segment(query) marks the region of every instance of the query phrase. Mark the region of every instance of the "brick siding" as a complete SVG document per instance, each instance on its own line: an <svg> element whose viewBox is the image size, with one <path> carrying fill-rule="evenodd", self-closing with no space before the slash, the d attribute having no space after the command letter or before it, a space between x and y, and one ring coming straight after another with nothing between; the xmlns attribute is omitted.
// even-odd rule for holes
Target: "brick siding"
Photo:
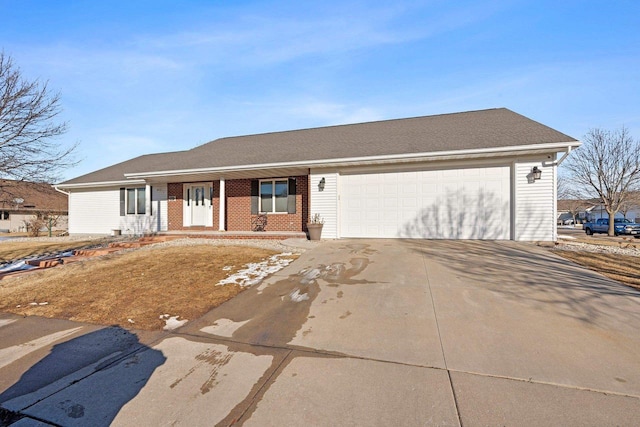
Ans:
<svg viewBox="0 0 640 427"><path fill-rule="evenodd" d="M226 231L252 231L252 223L258 216L251 214L251 179L225 180L226 206ZM308 176L297 176L296 181L296 213L292 214L282 213L268 214L265 231L286 231L297 232L306 231L306 224L309 218L309 183ZM208 230L217 231L219 227L220 185L219 181L214 181L213 213L213 227L183 227L183 183L168 183L168 230ZM175 196L175 200L170 199Z"/></svg>
<svg viewBox="0 0 640 427"><path fill-rule="evenodd" d="M180 230L184 229L183 224L183 183L169 183L167 187L168 189L167 193L168 199L167 203L168 215L168 230ZM171 199L175 197L175 201Z"/></svg>

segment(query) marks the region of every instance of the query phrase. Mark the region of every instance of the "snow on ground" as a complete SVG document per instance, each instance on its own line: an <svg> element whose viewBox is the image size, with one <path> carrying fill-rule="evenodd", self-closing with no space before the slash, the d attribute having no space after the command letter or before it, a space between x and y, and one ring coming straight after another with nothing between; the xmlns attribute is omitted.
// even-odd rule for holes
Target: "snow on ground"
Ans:
<svg viewBox="0 0 640 427"><path fill-rule="evenodd" d="M292 255L291 251L283 253L276 254L261 262L257 263L251 263L247 264L246 268L235 273L217 283L217 285L236 284L245 287L251 286L259 283L267 276L276 272L289 265L293 261L290 259L284 259L281 257L287 257Z"/></svg>
<svg viewBox="0 0 640 427"><path fill-rule="evenodd" d="M23 260L20 261L10 262L6 264L2 265L2 267L0 267L0 273L11 272L16 271L29 270L34 268L36 267L28 264Z"/></svg>
<svg viewBox="0 0 640 427"><path fill-rule="evenodd" d="M205 327L201 329L201 331L209 334L227 337L232 337L234 332L252 319L243 320L245 321L235 322L230 319L222 318L217 320L210 326Z"/></svg>
<svg viewBox="0 0 640 427"><path fill-rule="evenodd" d="M165 321L165 325L162 330L170 331L178 328L182 326L188 322L186 319L180 320L177 319L181 316L172 316L168 314L164 314L160 316L159 315L160 320L164 320Z"/></svg>
<svg viewBox="0 0 640 427"><path fill-rule="evenodd" d="M301 302L307 300L309 300L309 297L307 293L303 293L301 294L299 289L296 289L296 290L289 294L291 301L296 302Z"/></svg>
<svg viewBox="0 0 640 427"><path fill-rule="evenodd" d="M13 260L4 264L0 264L0 273L7 273L16 271L20 271L31 270L37 267L26 263L29 261L38 260L42 260L60 258L64 258L73 256L73 251L65 251L67 252L62 252L51 254L27 257L19 260Z"/></svg>
<svg viewBox="0 0 640 427"><path fill-rule="evenodd" d="M558 239L564 239L571 240L575 240L575 237L569 235L565 235L559 234L558 237Z"/></svg>

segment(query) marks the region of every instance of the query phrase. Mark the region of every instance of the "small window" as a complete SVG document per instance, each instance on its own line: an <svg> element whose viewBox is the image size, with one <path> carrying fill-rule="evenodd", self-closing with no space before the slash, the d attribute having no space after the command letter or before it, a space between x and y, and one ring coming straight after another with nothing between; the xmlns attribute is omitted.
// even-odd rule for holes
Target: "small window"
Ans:
<svg viewBox="0 0 640 427"><path fill-rule="evenodd" d="M140 214L146 214L146 209L145 207L146 203L146 193L145 188L127 188L126 204L127 202L126 210L127 214L131 215Z"/></svg>
<svg viewBox="0 0 640 427"><path fill-rule="evenodd" d="M276 213L280 212L284 213L288 212L288 180L264 180L260 182L260 212L272 213Z"/></svg>

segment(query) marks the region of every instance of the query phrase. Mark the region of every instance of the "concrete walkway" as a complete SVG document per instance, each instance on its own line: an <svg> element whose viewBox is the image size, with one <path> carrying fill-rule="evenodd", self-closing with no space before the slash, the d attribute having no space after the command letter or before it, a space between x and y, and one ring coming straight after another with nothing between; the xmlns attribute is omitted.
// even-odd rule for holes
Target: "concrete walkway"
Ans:
<svg viewBox="0 0 640 427"><path fill-rule="evenodd" d="M297 262L176 332L139 333L54 320L0 315L0 407L23 416L14 426L51 425L76 426L235 425L258 426L454 425L565 426L640 425L640 293L565 261L534 245L505 242L345 240L324 242L305 252Z"/></svg>

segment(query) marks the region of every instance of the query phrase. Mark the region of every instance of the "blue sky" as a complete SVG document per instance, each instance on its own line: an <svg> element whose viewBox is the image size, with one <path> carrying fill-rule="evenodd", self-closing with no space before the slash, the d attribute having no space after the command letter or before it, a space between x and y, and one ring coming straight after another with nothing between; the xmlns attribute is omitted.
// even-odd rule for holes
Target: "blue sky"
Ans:
<svg viewBox="0 0 640 427"><path fill-rule="evenodd" d="M68 179L143 154L187 149L220 137L366 121L505 107L580 139L592 127L615 129L627 125L635 138L640 138L640 1L397 1L393 2L335 1L312 2L264 1L70 1L0 0L0 49L12 57L26 77L49 80L50 88L62 94L63 119L69 121L70 131L59 140L61 144L79 143L80 164L64 174Z"/></svg>

